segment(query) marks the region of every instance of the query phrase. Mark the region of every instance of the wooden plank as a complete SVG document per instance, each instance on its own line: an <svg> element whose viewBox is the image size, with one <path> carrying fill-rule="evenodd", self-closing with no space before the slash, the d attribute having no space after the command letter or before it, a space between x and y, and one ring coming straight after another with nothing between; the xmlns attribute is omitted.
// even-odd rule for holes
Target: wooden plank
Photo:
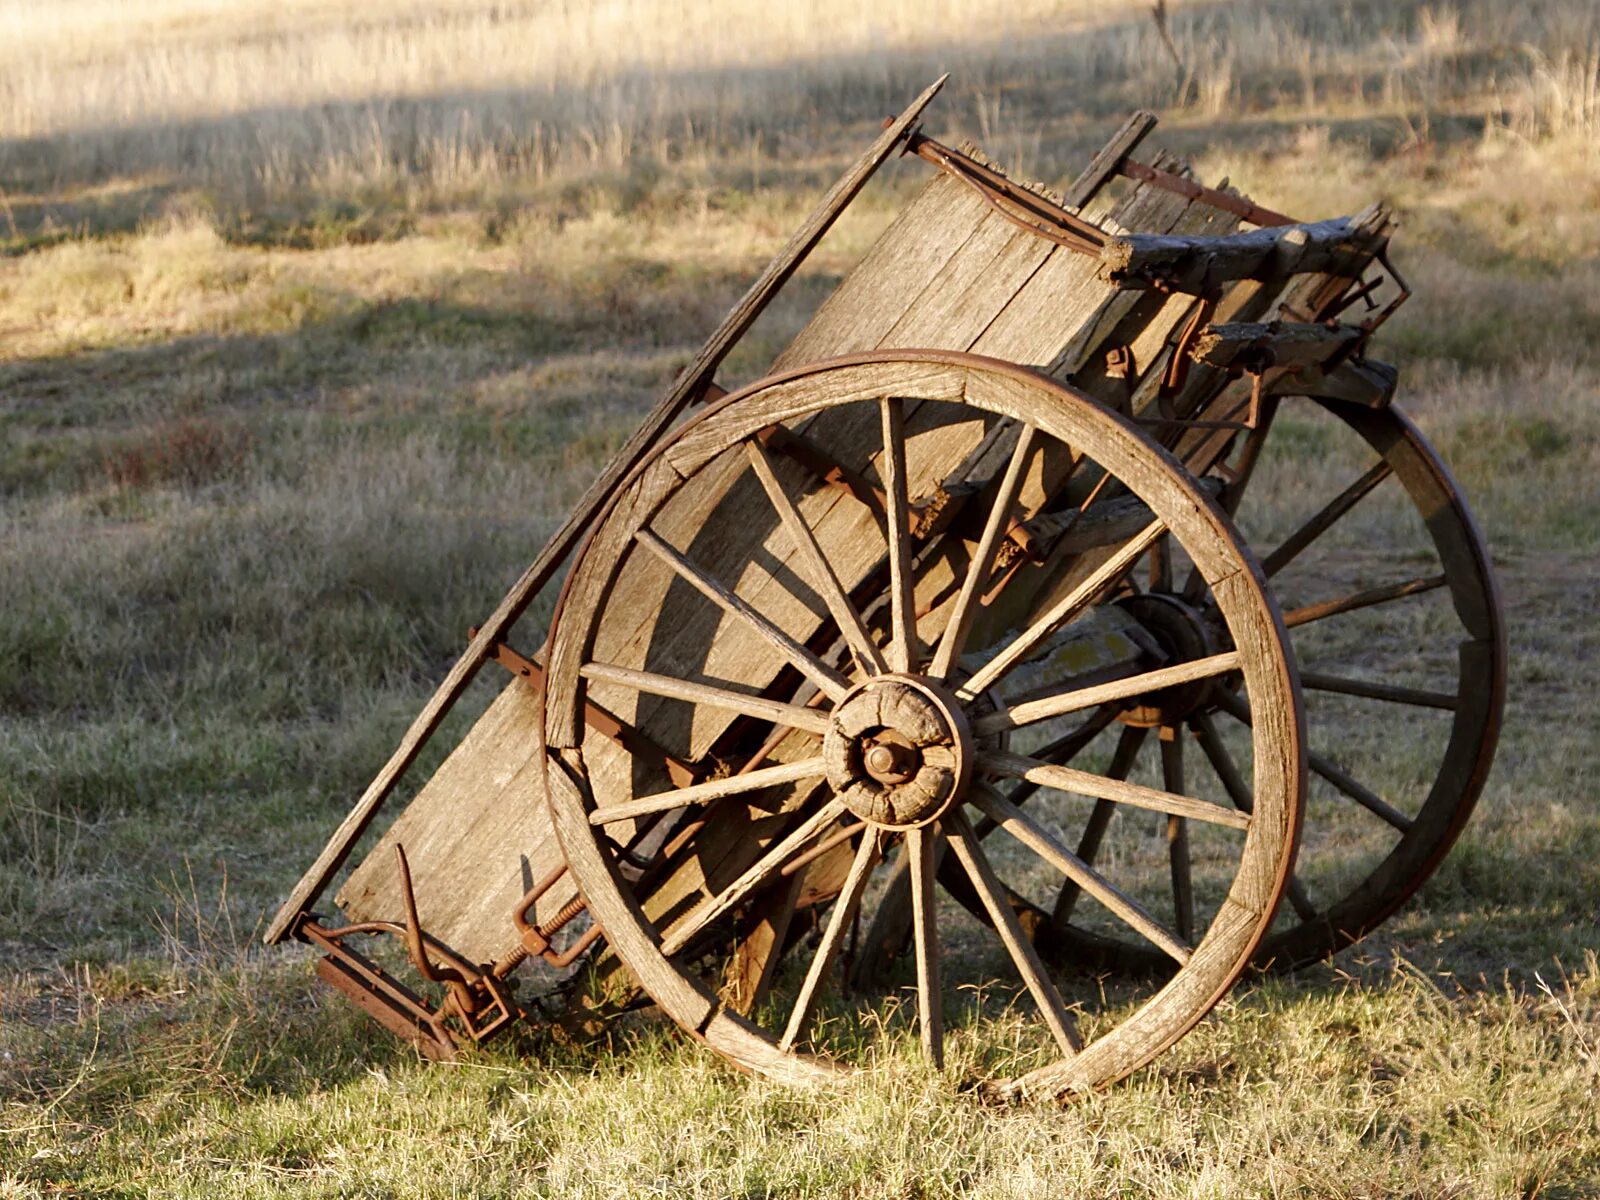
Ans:
<svg viewBox="0 0 1600 1200"><path fill-rule="evenodd" d="M860 262L834 290L792 342L770 363L769 374L843 354L876 348L898 320L908 312L951 258L958 254L990 214L982 199L959 181L941 173L935 176L880 236Z"/></svg>
<svg viewBox="0 0 1600 1200"><path fill-rule="evenodd" d="M413 869L413 887L423 928L472 962L491 962L519 942L511 911L526 890L565 861L548 819L534 734L541 714L538 690L514 677L352 873L334 899L350 921L405 919L393 845L404 844ZM577 894L569 876L543 895L535 907L535 919L547 919Z"/></svg>
<svg viewBox="0 0 1600 1200"><path fill-rule="evenodd" d="M500 603L404 735L400 744L291 892L263 936L272 945L286 938L296 918L316 900L402 775L492 651L577 544L597 510L618 483L711 380L719 364L911 128L946 81L944 75L923 92L883 132L861 158L834 184L817 208L752 285L604 472L597 478L564 523Z"/></svg>
<svg viewBox="0 0 1600 1200"><path fill-rule="evenodd" d="M1054 248L1021 288L1000 308L978 338L969 347L973 352L1042 368L1060 378L1066 365L1062 355L1119 288L1099 276L1096 258L1060 247ZM1178 223L1189 206L1182 198L1148 190L1137 190L1118 204L1104 221L1110 230L1151 227L1165 232Z"/></svg>
<svg viewBox="0 0 1600 1200"><path fill-rule="evenodd" d="M1049 241L1015 227L998 214L988 213L972 237L929 282L910 308L878 342L876 349L913 348L968 350L1057 247Z"/></svg>
<svg viewBox="0 0 1600 1200"><path fill-rule="evenodd" d="M1089 163L1069 187L1063 197L1064 205L1079 210L1096 195L1108 180L1116 174L1123 161L1135 150L1158 123L1157 116L1147 111L1140 110L1132 113L1104 147L1095 154Z"/></svg>
<svg viewBox="0 0 1600 1200"><path fill-rule="evenodd" d="M1346 350L1366 334L1354 326L1273 321L1212 323L1196 338L1192 354L1196 361L1215 368L1225 369L1238 365L1248 370L1274 367L1295 369L1322 364Z"/></svg>

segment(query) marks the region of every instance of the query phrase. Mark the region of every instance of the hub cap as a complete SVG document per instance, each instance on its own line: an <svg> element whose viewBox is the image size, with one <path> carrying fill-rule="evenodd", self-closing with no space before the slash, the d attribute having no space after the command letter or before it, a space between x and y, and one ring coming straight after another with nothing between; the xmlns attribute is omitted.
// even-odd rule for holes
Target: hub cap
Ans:
<svg viewBox="0 0 1600 1200"><path fill-rule="evenodd" d="M969 725L955 697L927 679L887 674L865 681L850 692L834 711L823 749L829 784L849 810L862 819L887 828L909 828L932 821L963 793L971 775L972 741Z"/></svg>

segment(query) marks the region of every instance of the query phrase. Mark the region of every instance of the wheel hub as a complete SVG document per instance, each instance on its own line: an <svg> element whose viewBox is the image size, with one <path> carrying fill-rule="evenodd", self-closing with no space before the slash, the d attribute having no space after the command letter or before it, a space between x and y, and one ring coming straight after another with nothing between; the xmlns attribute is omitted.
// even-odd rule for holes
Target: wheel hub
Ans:
<svg viewBox="0 0 1600 1200"><path fill-rule="evenodd" d="M840 800L859 818L887 828L908 828L932 822L964 792L971 775L972 740L968 722L957 700L944 688L926 679L901 675L886 675L867 680L852 690L835 709L823 749L828 781Z"/></svg>
<svg viewBox="0 0 1600 1200"><path fill-rule="evenodd" d="M1168 666L1211 656L1219 652L1221 640L1204 613L1177 596L1167 593L1147 593L1115 602L1135 618L1153 637L1168 657ZM1119 717L1124 724L1140 727L1151 727L1181 722L1205 705L1216 680L1205 679L1178 685L1138 697Z"/></svg>

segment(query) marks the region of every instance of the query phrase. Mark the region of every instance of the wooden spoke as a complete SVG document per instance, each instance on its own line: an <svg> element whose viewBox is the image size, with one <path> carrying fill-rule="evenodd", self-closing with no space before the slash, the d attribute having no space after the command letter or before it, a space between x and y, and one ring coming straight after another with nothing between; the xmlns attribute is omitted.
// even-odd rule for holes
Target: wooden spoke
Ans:
<svg viewBox="0 0 1600 1200"><path fill-rule="evenodd" d="M1181 965L1188 961L1193 949L1182 935L1176 935L1162 926L1141 906L1070 851L1022 810L990 788L980 784L972 793L975 805L1020 842L1062 873L1082 891L1087 891L1117 916Z"/></svg>
<svg viewBox="0 0 1600 1200"><path fill-rule="evenodd" d="M1192 866L1187 819L1173 814L1167 820L1167 835L1176 927L1179 936L1187 942L1193 940L1195 919L1192 881ZM1181 795L1185 788L1182 763L1182 744L1174 727L1166 727L1161 730L1160 740L1163 786L1170 792Z"/></svg>
<svg viewBox="0 0 1600 1200"><path fill-rule="evenodd" d="M1408 832L1413 826L1412 820L1356 780L1331 760L1315 752L1307 754L1307 762L1313 772L1331 784L1338 790L1402 833Z"/></svg>
<svg viewBox="0 0 1600 1200"><path fill-rule="evenodd" d="M725 611L741 619L759 636L788 660L836 703L848 692L850 685L844 678L754 610L747 602L705 575L682 555L649 530L641 528L636 535L638 541L654 553L678 575Z"/></svg>
<svg viewBox="0 0 1600 1200"><path fill-rule="evenodd" d="M1170 536L1164 535L1152 544L1149 551L1148 574L1148 590L1152 592L1163 593L1172 591L1172 561Z"/></svg>
<svg viewBox="0 0 1600 1200"><path fill-rule="evenodd" d="M745 443L749 461L770 502L782 521L805 566L809 584L823 600L861 668L872 675L888 670L885 660L871 637L857 608L852 602L818 543L813 532L784 490L773 469L770 459L758 438L750 438Z"/></svg>
<svg viewBox="0 0 1600 1200"><path fill-rule="evenodd" d="M1100 708L1075 729L1036 751L1034 757L1051 764L1064 765L1071 761L1117 718L1119 708L1108 705ZM1006 797L1013 803L1020 805L1041 786L1022 780ZM986 836L987 830L981 824L978 828L980 836Z"/></svg>
<svg viewBox="0 0 1600 1200"><path fill-rule="evenodd" d="M1406 705L1455 711L1459 704L1458 697L1454 695L1353 679L1322 673L1301 671L1300 677L1303 688L1385 701Z"/></svg>
<svg viewBox="0 0 1600 1200"><path fill-rule="evenodd" d="M1081 1042L1072 1019L1031 943L1023 931L998 879L964 813L955 808L941 820L953 851L965 870L979 896L997 934L1007 950L1063 1055L1072 1058L1081 1048Z"/></svg>
<svg viewBox="0 0 1600 1200"><path fill-rule="evenodd" d="M763 718L780 726L825 734L831 726L827 713L814 708L775 701L710 685L677 679L673 677L600 663L593 662L584 665L579 672L585 677L621 685L643 692Z"/></svg>
<svg viewBox="0 0 1600 1200"><path fill-rule="evenodd" d="M938 831L932 827L924 826L908 830L905 837L905 851L909 865L912 903L912 933L917 975L919 1028L922 1047L929 1061L937 1068L943 1068L943 1033L942 988L937 931L935 879L938 862Z"/></svg>
<svg viewBox="0 0 1600 1200"><path fill-rule="evenodd" d="M1216 775L1236 807L1247 814L1253 811L1253 798L1209 713L1201 712L1191 718L1193 732ZM1302 921L1310 921L1318 915L1318 911L1297 874L1291 873L1287 891L1292 906Z"/></svg>
<svg viewBox="0 0 1600 1200"><path fill-rule="evenodd" d="M966 700L974 698L992 686L1005 674L1027 658L1055 629L1079 613L1122 576L1167 528L1158 520L1152 522L1069 592L1065 597L1002 650L958 689L958 696Z"/></svg>
<svg viewBox="0 0 1600 1200"><path fill-rule="evenodd" d="M813 1013L820 990L830 972L853 920L872 872L880 860L881 855L877 833L867 829L862 838L841 891L834 903L821 939L802 984L779 1044L780 1050L787 1051L794 1046Z"/></svg>
<svg viewBox="0 0 1600 1200"><path fill-rule="evenodd" d="M987 583L1002 536L1005 532L1032 448L1035 431L1032 426L1023 425L964 579L935 652L929 672L935 679L946 680L959 659L976 614L975 602Z"/></svg>
<svg viewBox="0 0 1600 1200"><path fill-rule="evenodd" d="M1447 575L1439 575L1416 578L1355 593L1336 599L1299 607L1284 613L1283 618L1286 627L1292 628L1331 616L1389 602L1397 599L1430 591L1446 585Z"/></svg>
<svg viewBox="0 0 1600 1200"><path fill-rule="evenodd" d="M1409 831L1413 825L1412 820L1356 780L1324 755L1307 751L1306 761L1312 772L1323 778L1337 789L1402 833ZM1249 711L1242 699L1218 688L1215 697L1219 707L1247 726L1251 724Z"/></svg>
<svg viewBox="0 0 1600 1200"><path fill-rule="evenodd" d="M1080 838L1077 855L1085 864L1093 864L1116 807L1113 801L1098 798ZM1116 780L1126 780L1148 733L1148 729L1126 725L1120 735L1105 777ZM1059 892L1052 914L1053 923L1060 928L1067 925L1082 889L1070 877ZM1024 784L1031 788L1040 785Z"/></svg>
<svg viewBox="0 0 1600 1200"><path fill-rule="evenodd" d="M800 873L813 862L822 857L837 846L855 837L868 827L869 823L865 821L857 821L840 828L835 832L817 842L806 851L790 859L781 870L781 874L788 876Z"/></svg>
<svg viewBox="0 0 1600 1200"><path fill-rule="evenodd" d="M1280 571L1393 472L1388 461L1380 461L1336 497L1326 506L1290 535L1262 561L1262 570L1270 578Z"/></svg>
<svg viewBox="0 0 1600 1200"><path fill-rule="evenodd" d="M916 672L918 655L915 624L914 585L908 525L909 512L903 401L895 396L880 399L883 452L880 470L886 494L886 534L890 572L891 614L891 641L889 659L892 669L903 673Z"/></svg>
<svg viewBox="0 0 1600 1200"><path fill-rule="evenodd" d="M596 809L589 816L590 824L599 826L735 795L755 791L785 783L824 776L827 769L821 756L720 778Z"/></svg>
<svg viewBox="0 0 1600 1200"><path fill-rule="evenodd" d="M978 757L978 769L1006 776L1022 778L1055 790L1101 799L1232 828L1248 829L1251 816L1211 802L1180 794L1151 788L1068 767L1044 763L1037 759L996 750L981 752Z"/></svg>
<svg viewBox="0 0 1600 1200"><path fill-rule="evenodd" d="M837 799L830 799L814 814L770 849L723 891L704 901L677 923L661 942L661 952L669 957L681 950L709 924L759 888L808 842L846 810Z"/></svg>
<svg viewBox="0 0 1600 1200"><path fill-rule="evenodd" d="M1158 691L1177 685L1224 674L1239 667L1241 660L1238 650L1223 653L1088 687L1080 688L1025 702L978 717L972 723L972 730L978 737L1018 728L1064 714Z"/></svg>

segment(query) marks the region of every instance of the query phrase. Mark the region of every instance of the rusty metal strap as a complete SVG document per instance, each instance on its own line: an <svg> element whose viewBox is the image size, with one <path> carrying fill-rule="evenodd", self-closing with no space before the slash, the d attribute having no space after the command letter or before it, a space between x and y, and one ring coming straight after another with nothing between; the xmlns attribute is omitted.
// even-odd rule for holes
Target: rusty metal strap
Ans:
<svg viewBox="0 0 1600 1200"><path fill-rule="evenodd" d="M989 206L1007 221L1035 235L1079 253L1098 256L1106 237L1099 228L1046 198L1020 186L1000 172L933 139L918 134L909 139L906 151L915 154L974 189Z"/></svg>
<svg viewBox="0 0 1600 1200"><path fill-rule="evenodd" d="M1246 221L1261 227L1296 224L1296 219L1258 205L1243 197L1203 186L1183 176L1125 158L1118 166L1118 172L1129 178L1190 199L1199 200L1210 206L1236 215Z"/></svg>

